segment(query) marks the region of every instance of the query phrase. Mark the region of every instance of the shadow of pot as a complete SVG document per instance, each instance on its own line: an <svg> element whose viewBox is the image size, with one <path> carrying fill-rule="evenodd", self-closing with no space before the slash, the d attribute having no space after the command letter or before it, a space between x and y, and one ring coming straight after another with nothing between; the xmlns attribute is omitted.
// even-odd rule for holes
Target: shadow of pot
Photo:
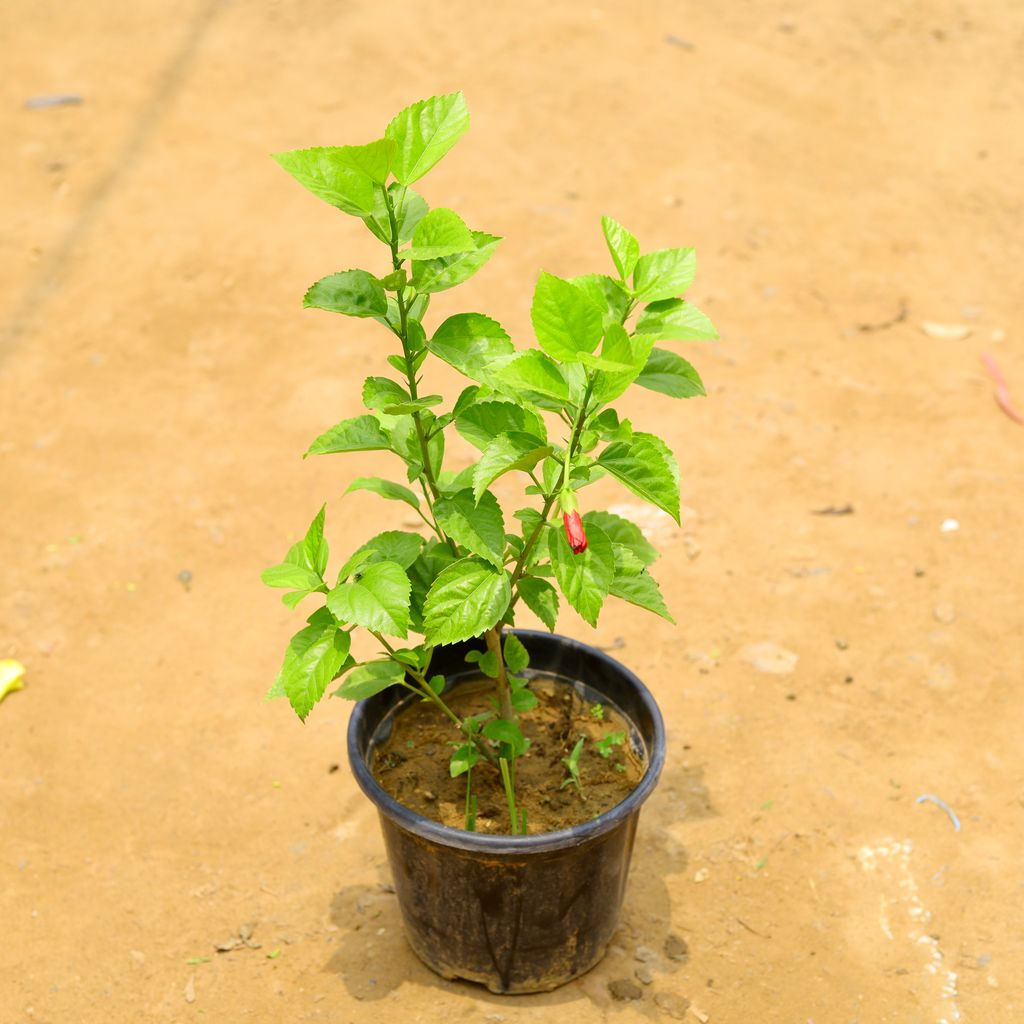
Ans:
<svg viewBox="0 0 1024 1024"><path fill-rule="evenodd" d="M418 956L441 977L479 982L495 993L531 993L551 990L586 972L601 960L618 923L640 809L657 784L665 758L665 735L661 714L649 691L631 671L598 649L561 636L531 630L513 630L529 651L531 669L569 679L588 699L614 704L633 725L633 741L642 743L648 764L639 785L617 806L584 824L552 832L522 836L471 833L441 825L397 803L374 779L368 766L374 737L406 693L395 686L355 705L348 729L349 761L358 784L377 807L408 941ZM448 689L480 675L463 661L466 651L485 648L481 639L436 650L430 672L446 675Z"/></svg>

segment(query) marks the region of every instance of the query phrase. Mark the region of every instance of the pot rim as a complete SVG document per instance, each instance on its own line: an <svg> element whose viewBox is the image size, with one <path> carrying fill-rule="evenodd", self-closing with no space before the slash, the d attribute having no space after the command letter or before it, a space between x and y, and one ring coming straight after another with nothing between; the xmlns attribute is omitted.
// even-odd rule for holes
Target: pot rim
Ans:
<svg viewBox="0 0 1024 1024"><path fill-rule="evenodd" d="M419 814L392 798L375 779L357 749L361 721L366 713L363 700L356 704L350 717L347 732L348 758L352 773L363 792L382 812L407 831L436 844L466 851L493 854L518 854L543 852L576 846L612 830L637 812L656 786L664 765L666 743L663 717L653 696L639 677L619 661L598 648L559 634L527 629L510 629L506 631L524 639L536 638L548 643L553 639L567 646L581 649L591 658L601 661L629 682L651 719L652 737L649 744L647 769L636 788L619 804L586 823L558 830L526 836L469 832L439 823Z"/></svg>

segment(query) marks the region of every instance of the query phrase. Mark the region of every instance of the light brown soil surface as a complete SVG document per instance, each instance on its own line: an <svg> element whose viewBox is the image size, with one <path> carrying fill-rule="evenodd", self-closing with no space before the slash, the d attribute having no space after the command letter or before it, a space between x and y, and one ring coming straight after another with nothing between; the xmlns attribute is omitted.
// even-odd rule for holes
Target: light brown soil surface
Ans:
<svg viewBox="0 0 1024 1024"><path fill-rule="evenodd" d="M528 834L548 832L584 823L622 802L641 780L645 766L626 740L631 726L611 705L600 704L600 721L594 714L595 705L580 697L570 683L537 677L528 686L538 700L536 707L520 716L520 725L530 747L515 761L516 811L526 811ZM448 766L453 741L460 740L459 731L433 706L415 697L389 718L387 733L375 747L372 762L374 776L389 796L420 814L453 828L466 828L466 775L452 778ZM511 830L507 799L498 767L482 758L473 771L471 792L476 803L475 832L508 834ZM492 712L493 683L486 678L462 683L446 702L461 718ZM578 788L565 764L581 739L583 744L577 758Z"/></svg>
<svg viewBox="0 0 1024 1024"><path fill-rule="evenodd" d="M540 4L261 2L12 2L1 7L0 474L0 655L24 661L29 685L0 705L0 1016L5 1023L268 1022L709 1021L713 1024L929 1024L957 1020L1004 1024L1024 1020L1024 764L1020 753L1024 703L1024 430L998 409L978 357L989 351L1024 404L1023 213L1024 10L1018 2ZM586 978L550 995L508 1000L434 978L405 947L374 814L343 767L346 704L330 700L301 727L285 706L260 703L297 620L257 580L328 498L331 546L339 554L403 514L366 493L340 498L348 480L378 468L377 455L300 460L315 434L358 408L361 378L381 364L381 328L299 308L309 282L376 256L376 242L290 182L266 155L289 146L369 140L404 102L457 87L467 90L474 129L423 186L430 200L507 239L489 267L433 311L484 310L524 340L537 268L567 275L606 267L597 218L611 212L651 246L696 244L702 264L692 298L717 320L720 343L682 346L702 371L711 397L680 404L645 393L627 404L635 421L663 432L682 463L684 526L650 521L665 558L655 567L680 626L609 605L596 634L567 614L562 630L609 646L654 689L669 723L669 767L642 816L621 930L605 962ZM25 97L71 90L84 96L80 106L28 111ZM607 480L587 492L588 508L635 502ZM634 1002L611 997L636 968L651 972ZM967 338L929 337L921 322L967 325ZM260 946L213 952L247 923ZM666 956L669 935L687 941L687 959Z"/></svg>

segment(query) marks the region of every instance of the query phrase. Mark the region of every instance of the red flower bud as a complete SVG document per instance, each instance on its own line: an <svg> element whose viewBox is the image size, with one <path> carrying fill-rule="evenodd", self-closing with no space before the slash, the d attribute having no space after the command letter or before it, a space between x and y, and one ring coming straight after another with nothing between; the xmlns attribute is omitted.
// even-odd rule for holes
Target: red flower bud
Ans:
<svg viewBox="0 0 1024 1024"><path fill-rule="evenodd" d="M587 539L582 521L578 511L573 511L569 513L562 513L567 540L574 554L579 554L587 549Z"/></svg>

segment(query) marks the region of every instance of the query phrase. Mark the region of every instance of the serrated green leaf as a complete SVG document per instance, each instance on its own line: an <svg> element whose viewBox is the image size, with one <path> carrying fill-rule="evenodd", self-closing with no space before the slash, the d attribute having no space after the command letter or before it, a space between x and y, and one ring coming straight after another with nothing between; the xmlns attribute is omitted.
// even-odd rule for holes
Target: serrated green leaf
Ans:
<svg viewBox="0 0 1024 1024"><path fill-rule="evenodd" d="M327 565L329 550L323 535L326 507L324 504L312 521L303 540L291 546L281 564L267 569L261 575L262 581L268 586L282 588L293 588L300 593L294 600L295 605L309 593L323 589L324 583L322 577Z"/></svg>
<svg viewBox="0 0 1024 1024"><path fill-rule="evenodd" d="M390 416L378 414L382 421L389 423L387 428L393 450L399 454L408 464L408 478L410 482L415 481L422 471L423 452L415 421L411 415ZM427 445L432 470L435 477L440 473L445 447L444 433L440 431L432 434ZM433 416L428 412L420 412L420 427L429 434L433 425Z"/></svg>
<svg viewBox="0 0 1024 1024"><path fill-rule="evenodd" d="M418 558L423 548L424 540L420 535L405 531L394 530L382 532L364 544L348 559L339 574L340 581L352 573L373 562L393 562L405 570Z"/></svg>
<svg viewBox="0 0 1024 1024"><path fill-rule="evenodd" d="M365 477L354 480L345 491L346 494L361 490L371 491L387 499L401 501L418 510L420 506L418 497L408 487L377 477Z"/></svg>
<svg viewBox="0 0 1024 1024"><path fill-rule="evenodd" d="M519 432L501 433L491 441L483 452L474 469L473 478L473 490L477 501L494 480L508 472L516 470L528 471L553 451L552 447L536 436Z"/></svg>
<svg viewBox="0 0 1024 1024"><path fill-rule="evenodd" d="M611 217L604 216L601 223L604 236L613 261L622 280L627 281L634 270L640 253L640 249L638 241L633 234Z"/></svg>
<svg viewBox="0 0 1024 1024"><path fill-rule="evenodd" d="M362 217L373 212L375 181L353 157L351 151L367 149L371 147L313 147L273 154L273 159L308 190L331 205L351 215Z"/></svg>
<svg viewBox="0 0 1024 1024"><path fill-rule="evenodd" d="M529 666L530 660L529 655L525 647L515 634L509 633L504 637L503 653L507 670L513 675L521 672Z"/></svg>
<svg viewBox="0 0 1024 1024"><path fill-rule="evenodd" d="M586 526L593 524L600 528L614 545L621 545L631 550L644 567L651 565L659 557L659 553L644 536L640 527L632 521L605 511L589 511L582 517Z"/></svg>
<svg viewBox="0 0 1024 1024"><path fill-rule="evenodd" d="M387 407L409 401L410 397L407 390L396 382L384 377L372 376L366 378L363 385L362 396L364 405L371 410L383 410Z"/></svg>
<svg viewBox="0 0 1024 1024"><path fill-rule="evenodd" d="M438 292L452 288L462 283L479 271L489 260L503 238L478 231L471 231L475 249L432 260L415 261L412 266L413 284L421 294Z"/></svg>
<svg viewBox="0 0 1024 1024"><path fill-rule="evenodd" d="M496 624L506 613L511 596L508 575L479 557L470 557L455 562L440 573L432 585L424 603L424 628L427 641L433 646L456 643L479 635Z"/></svg>
<svg viewBox="0 0 1024 1024"><path fill-rule="evenodd" d="M369 415L364 415L342 421L315 439L305 454L309 455L359 451L390 450L392 446L390 438L384 433L377 419Z"/></svg>
<svg viewBox="0 0 1024 1024"><path fill-rule="evenodd" d="M261 579L264 584L271 587L303 591L307 594L316 590L323 585L323 581L318 574L306 567L286 562L266 569L261 574Z"/></svg>
<svg viewBox="0 0 1024 1024"><path fill-rule="evenodd" d="M691 285L696 273L696 254L694 248L673 248L658 251L641 256L638 261L634 273L634 291L638 300L649 302L673 298L683 293Z"/></svg>
<svg viewBox="0 0 1024 1024"><path fill-rule="evenodd" d="M326 603L330 611L341 622L359 625L373 631L403 638L408 635L410 594L411 587L410 580L401 566L388 560L367 564L354 579L340 584L328 593Z"/></svg>
<svg viewBox="0 0 1024 1024"><path fill-rule="evenodd" d="M413 190L394 181L388 188L388 193L394 208L399 244L410 240L419 222L429 211L429 207L423 198ZM375 187L374 192L372 213L362 219L372 233L385 244L390 245L392 232L389 214L382 190Z"/></svg>
<svg viewBox="0 0 1024 1024"><path fill-rule="evenodd" d="M587 549L578 554L574 554L562 530L548 530L548 549L555 576L562 592L571 606L592 626L596 626L600 611L610 589L615 574L614 557L611 543L600 529L596 526L587 529Z"/></svg>
<svg viewBox="0 0 1024 1024"><path fill-rule="evenodd" d="M413 235L411 248L400 252L399 259L420 261L431 260L473 250L477 247L469 229L461 218L452 210L445 208L434 208L419 223Z"/></svg>
<svg viewBox="0 0 1024 1024"><path fill-rule="evenodd" d="M674 624L675 620L669 612L657 583L646 571L637 575L617 576L611 585L610 593L637 606L653 612Z"/></svg>
<svg viewBox="0 0 1024 1024"><path fill-rule="evenodd" d="M455 419L456 430L468 442L483 451L501 434L510 432L527 433L539 438L542 442L546 440L546 429L541 417L532 411L508 402L493 400L474 403Z"/></svg>
<svg viewBox="0 0 1024 1024"><path fill-rule="evenodd" d="M617 365L610 370L602 369L596 375L593 387L593 395L602 403L610 402L622 395L641 374L648 359L653 343L652 339L644 336L630 336L621 325L616 323L608 325L601 353L602 357Z"/></svg>
<svg viewBox="0 0 1024 1024"><path fill-rule="evenodd" d="M480 556L493 564L498 568L502 568L505 543L504 522L502 512L496 498L488 492L483 494L479 503L475 502L472 490L467 488L451 496L439 499L434 505L434 516L444 533L476 555Z"/></svg>
<svg viewBox="0 0 1024 1024"><path fill-rule="evenodd" d="M386 314L389 300L385 291L373 276L364 270L354 269L330 275L314 283L306 292L303 301L304 308L317 308L356 317L378 317Z"/></svg>
<svg viewBox="0 0 1024 1024"><path fill-rule="evenodd" d="M450 546L437 540L431 539L424 546L418 557L408 569L408 573L412 586L410 605L410 628L417 632L423 633L423 604L433 582L442 571L458 559L452 552Z"/></svg>
<svg viewBox="0 0 1024 1024"><path fill-rule="evenodd" d="M284 692L300 719L304 720L312 708L322 696L327 685L340 669L347 657L350 645L350 635L332 624L327 626L308 626L293 636L286 651L277 684Z"/></svg>
<svg viewBox="0 0 1024 1024"><path fill-rule="evenodd" d="M556 363L538 350L531 349L516 356L503 366L493 377L496 385L527 398L538 395L554 400L558 409L569 400L568 384Z"/></svg>
<svg viewBox="0 0 1024 1024"><path fill-rule="evenodd" d="M392 660L371 662L354 668L340 687L331 694L333 696L356 701L368 698L392 686L403 682L405 675L404 667Z"/></svg>
<svg viewBox="0 0 1024 1024"><path fill-rule="evenodd" d="M463 94L458 92L419 101L404 109L392 119L385 132L385 137L396 142L396 151L392 160L392 171L399 182L409 184L426 174L448 151L469 127L469 115Z"/></svg>
<svg viewBox="0 0 1024 1024"><path fill-rule="evenodd" d="M636 576L645 571L645 564L633 550L624 544L612 543L615 564L616 578L626 576Z"/></svg>
<svg viewBox="0 0 1024 1024"><path fill-rule="evenodd" d="M621 324L625 321L629 307L629 297L620 285L612 278L607 275L597 274L587 274L570 279L571 283L588 297L591 302L601 310L603 323L605 327L612 323Z"/></svg>
<svg viewBox="0 0 1024 1024"><path fill-rule="evenodd" d="M474 313L462 313L448 318L440 326L427 344L430 351L471 379L485 384L492 373L515 353L515 349L504 329L497 322L482 314Z"/></svg>
<svg viewBox="0 0 1024 1024"><path fill-rule="evenodd" d="M648 304L639 317L636 327L636 332L653 336L654 340L701 340L716 339L720 336L709 318L696 307L682 299L670 299Z"/></svg>
<svg viewBox="0 0 1024 1024"><path fill-rule="evenodd" d="M531 308L531 319L540 347L555 360L569 362L577 361L579 352L593 353L603 335L602 312L583 292L568 281L542 271L537 283Z"/></svg>
<svg viewBox="0 0 1024 1024"><path fill-rule="evenodd" d="M696 370L691 364L674 353L665 349L653 348L642 371L635 380L639 386L677 398L689 398L706 394L703 384Z"/></svg>
<svg viewBox="0 0 1024 1024"><path fill-rule="evenodd" d="M631 442L617 442L608 446L598 458L598 464L613 475L637 496L661 508L679 522L679 473L677 463L664 442L650 434L635 432Z"/></svg>

